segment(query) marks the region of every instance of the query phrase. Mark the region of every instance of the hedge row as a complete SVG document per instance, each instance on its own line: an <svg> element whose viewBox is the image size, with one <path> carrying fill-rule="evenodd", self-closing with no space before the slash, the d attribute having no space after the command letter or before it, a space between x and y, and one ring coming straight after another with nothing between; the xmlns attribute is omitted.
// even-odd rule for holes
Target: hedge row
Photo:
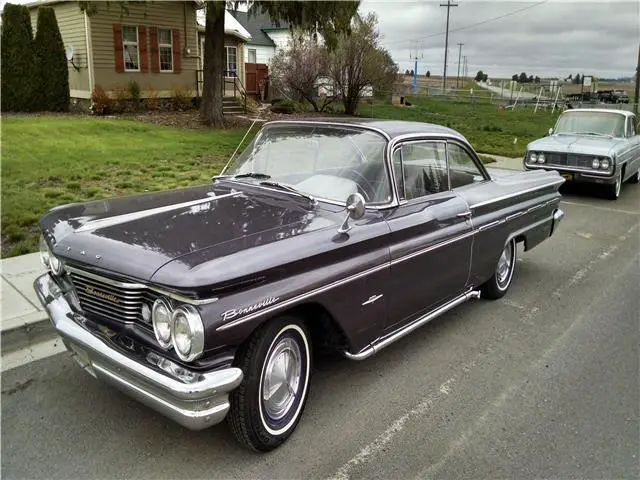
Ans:
<svg viewBox="0 0 640 480"><path fill-rule="evenodd" d="M37 32L34 40L29 10L26 6L6 3L2 15L1 88L1 111L68 111L70 99L68 68L64 45L58 26L54 10L50 7L42 7L38 8Z"/></svg>

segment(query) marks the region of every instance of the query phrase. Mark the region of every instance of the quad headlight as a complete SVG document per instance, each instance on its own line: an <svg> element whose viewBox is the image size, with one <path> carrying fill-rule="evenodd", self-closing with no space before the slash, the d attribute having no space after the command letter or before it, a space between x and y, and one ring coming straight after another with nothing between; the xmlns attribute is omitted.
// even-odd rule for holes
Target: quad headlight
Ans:
<svg viewBox="0 0 640 480"><path fill-rule="evenodd" d="M188 305L183 305L175 309L172 315L171 332L171 339L177 355L184 361L191 361L197 358L203 353L204 347L204 329L201 317L195 307Z"/></svg>
<svg viewBox="0 0 640 480"><path fill-rule="evenodd" d="M610 160L608 158L604 158L600 160L600 168L606 170L607 170L610 168L611 164Z"/></svg>
<svg viewBox="0 0 640 480"><path fill-rule="evenodd" d="M537 163L538 159L536 152L530 152L529 157L530 164L531 163Z"/></svg>
<svg viewBox="0 0 640 480"><path fill-rule="evenodd" d="M64 263L52 253L46 241L42 235L39 242L40 254L40 258L44 266L51 271L54 275L59 276L64 273Z"/></svg>
<svg viewBox="0 0 640 480"><path fill-rule="evenodd" d="M152 309L152 321L154 332L156 339L162 348L168 349L172 346L171 337L172 309L170 304L166 300L159 298L154 303Z"/></svg>
<svg viewBox="0 0 640 480"><path fill-rule="evenodd" d="M594 158L591 165L593 169L598 169L600 166L600 160L598 158Z"/></svg>
<svg viewBox="0 0 640 480"><path fill-rule="evenodd" d="M161 347L165 349L174 348L176 353L181 360L189 362L201 356L204 350L204 326L199 313L196 308L190 305L181 305L176 308L172 306L171 302L163 298L158 298L154 303L152 309L152 321L155 337Z"/></svg>
<svg viewBox="0 0 640 480"><path fill-rule="evenodd" d="M545 162L545 157L544 153L539 153L537 159L539 164L544 164Z"/></svg>

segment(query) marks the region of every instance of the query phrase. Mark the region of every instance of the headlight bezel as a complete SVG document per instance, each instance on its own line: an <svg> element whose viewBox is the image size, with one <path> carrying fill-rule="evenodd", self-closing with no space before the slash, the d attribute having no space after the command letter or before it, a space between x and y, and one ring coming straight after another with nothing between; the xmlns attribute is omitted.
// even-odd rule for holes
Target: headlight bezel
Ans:
<svg viewBox="0 0 640 480"><path fill-rule="evenodd" d="M537 161L539 164L543 164L546 162L546 158L544 152L539 152L537 156Z"/></svg>
<svg viewBox="0 0 640 480"><path fill-rule="evenodd" d="M537 154L535 151L531 151L530 153L529 151L528 157L529 163L534 164L538 163L537 162Z"/></svg>
<svg viewBox="0 0 640 480"><path fill-rule="evenodd" d="M612 165L612 160L606 157L605 157L600 159L600 168L604 170L610 170Z"/></svg>
<svg viewBox="0 0 640 480"><path fill-rule="evenodd" d="M595 170L601 169L600 168L600 161L598 157L594 157L592 160L591 164L591 168Z"/></svg>
<svg viewBox="0 0 640 480"><path fill-rule="evenodd" d="M51 254L51 251L43 235L41 235L39 241L40 259L45 268L50 269L50 264L49 262Z"/></svg>
<svg viewBox="0 0 640 480"><path fill-rule="evenodd" d="M185 304L177 307L173 312L171 320L171 340L174 349L179 358L186 362L190 362L200 357L204 351L204 327L201 316L196 308L191 305ZM178 334L176 331L176 325L182 315L189 329L189 350L185 353L179 346L179 342L175 339Z"/></svg>
<svg viewBox="0 0 640 480"><path fill-rule="evenodd" d="M59 258L50 252L49 263L49 267L52 273L56 276L60 276L65 272L64 262Z"/></svg>
<svg viewBox="0 0 640 480"><path fill-rule="evenodd" d="M156 340L162 349L168 350L173 347L172 330L174 309L170 301L162 297L155 300L152 306L151 315L151 320L154 333ZM168 318L167 322L168 326L168 337L165 341L160 333L156 319L157 313L160 307L164 307L167 311Z"/></svg>

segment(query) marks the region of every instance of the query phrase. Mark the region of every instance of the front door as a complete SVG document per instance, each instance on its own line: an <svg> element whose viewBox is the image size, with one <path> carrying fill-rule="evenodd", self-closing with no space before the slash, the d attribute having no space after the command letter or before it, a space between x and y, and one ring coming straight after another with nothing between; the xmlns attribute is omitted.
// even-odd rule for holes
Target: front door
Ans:
<svg viewBox="0 0 640 480"><path fill-rule="evenodd" d="M473 238L468 206L465 200L453 191L450 185L446 151L446 142L430 140L404 143L394 151L393 160L397 187L402 200L400 205L387 219L391 231L390 254L391 263L389 311L387 329L394 329L420 316L462 293L468 280Z"/></svg>

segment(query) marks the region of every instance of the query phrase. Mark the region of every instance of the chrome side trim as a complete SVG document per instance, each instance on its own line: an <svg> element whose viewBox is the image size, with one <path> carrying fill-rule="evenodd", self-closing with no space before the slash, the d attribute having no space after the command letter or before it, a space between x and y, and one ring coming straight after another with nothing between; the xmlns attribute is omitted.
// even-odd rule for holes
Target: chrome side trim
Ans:
<svg viewBox="0 0 640 480"><path fill-rule="evenodd" d="M334 288L358 279L370 274L390 267L388 262L360 272L343 279L335 281L324 286L296 296L267 308L222 325L217 328L216 331L223 331L254 319L258 317L286 307L321 293L325 292Z"/></svg>
<svg viewBox="0 0 640 480"><path fill-rule="evenodd" d="M65 268L68 272L75 273L118 287L132 289L147 289L184 303L194 305L202 305L217 302L219 297L212 297L201 299L195 299L172 292L144 283L140 283L122 282L96 274L91 272L66 265Z"/></svg>
<svg viewBox="0 0 640 480"><path fill-rule="evenodd" d="M390 263L392 266L415 257L436 249L466 238L475 234L474 230L467 231L468 232L432 245L422 249L392 260Z"/></svg>
<svg viewBox="0 0 640 480"><path fill-rule="evenodd" d="M550 187L563 184L565 180L561 178L552 182L525 190L503 195L495 198L476 203L477 204L470 205L471 210L472 209L488 205L512 198L521 195L539 190Z"/></svg>
<svg viewBox="0 0 640 480"><path fill-rule="evenodd" d="M503 220L498 220L482 225L478 228L477 227L476 232L480 232L485 230L499 225L506 222L506 219L501 219Z"/></svg>
<svg viewBox="0 0 640 480"><path fill-rule="evenodd" d="M471 299L476 299L480 297L480 292L476 290L470 290L457 297L449 302L417 319L385 337L380 338L357 353L344 352L344 355L351 360L363 360L371 356L403 337L432 320L459 305Z"/></svg>

